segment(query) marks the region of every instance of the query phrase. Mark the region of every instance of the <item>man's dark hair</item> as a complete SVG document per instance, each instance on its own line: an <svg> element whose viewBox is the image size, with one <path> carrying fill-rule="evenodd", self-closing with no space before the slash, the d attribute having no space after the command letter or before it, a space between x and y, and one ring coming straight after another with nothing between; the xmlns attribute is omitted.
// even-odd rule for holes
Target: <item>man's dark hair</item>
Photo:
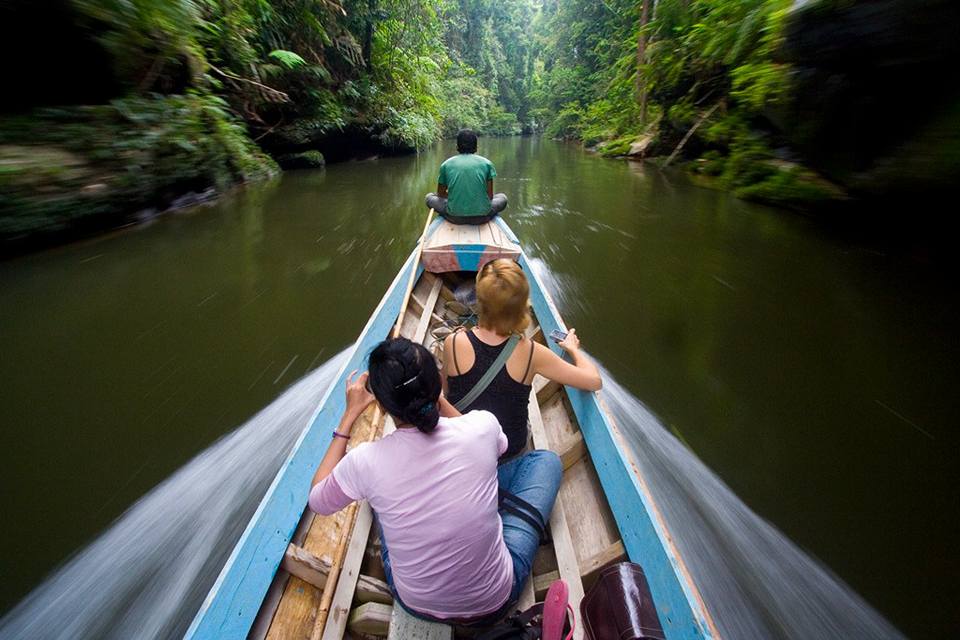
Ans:
<svg viewBox="0 0 960 640"><path fill-rule="evenodd" d="M461 129L457 135L457 149L459 153L476 153L477 149L477 136L471 129Z"/></svg>

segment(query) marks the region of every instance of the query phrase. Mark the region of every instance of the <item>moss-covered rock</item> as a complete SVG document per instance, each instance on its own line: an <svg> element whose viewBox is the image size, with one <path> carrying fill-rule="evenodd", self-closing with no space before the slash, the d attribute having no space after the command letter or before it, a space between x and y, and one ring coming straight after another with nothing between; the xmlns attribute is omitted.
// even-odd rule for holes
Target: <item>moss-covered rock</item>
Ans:
<svg viewBox="0 0 960 640"><path fill-rule="evenodd" d="M703 161L696 164L702 174L720 176L721 183L738 197L796 209L809 209L829 201L845 200L849 197L844 190L812 170L798 163L776 157L760 136L744 133L729 148L729 155L725 157L717 151L708 152L703 155Z"/></svg>
<svg viewBox="0 0 960 640"><path fill-rule="evenodd" d="M277 163L284 169L311 169L320 168L325 165L325 159L322 153L314 150L281 155L276 158Z"/></svg>
<svg viewBox="0 0 960 640"><path fill-rule="evenodd" d="M287 152L320 144L331 132L338 130L336 127L332 127L330 122L321 118L304 117L293 122L276 128L263 137L268 148Z"/></svg>
<svg viewBox="0 0 960 640"><path fill-rule="evenodd" d="M807 209L828 202L848 199L847 195L841 188L808 169L791 163L770 163L770 171L759 181L734 189L734 193L737 197L792 208Z"/></svg>
<svg viewBox="0 0 960 640"><path fill-rule="evenodd" d="M627 155L630 151L631 147L636 140L638 136L634 134L631 134L601 143L597 146L597 150L603 157L618 157Z"/></svg>
<svg viewBox="0 0 960 640"><path fill-rule="evenodd" d="M166 208L185 193L206 191L212 187L221 191L236 183L271 176L278 171L277 165L249 140L243 127L232 118L221 100L208 94L122 99L108 105L47 109L0 120L0 241L75 230L84 231L120 224L133 212L147 207Z"/></svg>
<svg viewBox="0 0 960 640"><path fill-rule="evenodd" d="M699 158L691 163L691 170L699 174L713 177L717 177L723 174L726 166L726 158L718 150L711 150L706 152Z"/></svg>

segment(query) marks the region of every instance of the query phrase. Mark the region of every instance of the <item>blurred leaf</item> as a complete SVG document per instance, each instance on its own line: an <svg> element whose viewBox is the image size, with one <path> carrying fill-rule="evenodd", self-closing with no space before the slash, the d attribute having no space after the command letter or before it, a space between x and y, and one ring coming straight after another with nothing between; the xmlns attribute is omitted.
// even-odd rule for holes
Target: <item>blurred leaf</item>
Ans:
<svg viewBox="0 0 960 640"><path fill-rule="evenodd" d="M284 66L289 69L293 69L300 66L305 66L307 63L301 56L293 52L280 49L269 52L269 57L270 57L278 61Z"/></svg>

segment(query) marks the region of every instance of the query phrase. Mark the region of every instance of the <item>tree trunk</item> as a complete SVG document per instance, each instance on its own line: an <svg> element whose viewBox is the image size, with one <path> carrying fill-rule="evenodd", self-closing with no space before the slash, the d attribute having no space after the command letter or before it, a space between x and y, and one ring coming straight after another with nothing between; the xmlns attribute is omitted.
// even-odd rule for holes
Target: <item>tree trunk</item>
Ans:
<svg viewBox="0 0 960 640"><path fill-rule="evenodd" d="M646 28L649 23L651 0L642 0L639 35L638 34L636 61L637 59L636 81L636 92L641 111L641 123L646 125L647 115L647 98L646 83L643 77L643 68L645 63L647 43L647 37Z"/></svg>
<svg viewBox="0 0 960 640"><path fill-rule="evenodd" d="M361 48L364 65L367 69L371 68L373 34L375 26L375 13L377 9L377 4L376 0L368 0L367 5L367 12L365 28Z"/></svg>

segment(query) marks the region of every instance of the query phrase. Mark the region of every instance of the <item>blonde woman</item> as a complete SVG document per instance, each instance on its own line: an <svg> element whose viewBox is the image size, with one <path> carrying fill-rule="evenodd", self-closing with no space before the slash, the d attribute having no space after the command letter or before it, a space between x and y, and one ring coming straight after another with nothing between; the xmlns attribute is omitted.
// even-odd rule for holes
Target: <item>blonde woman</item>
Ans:
<svg viewBox="0 0 960 640"><path fill-rule="evenodd" d="M443 373L445 396L455 405L468 395L506 349L512 349L503 366L495 374L489 384L464 410L488 410L497 417L508 439L508 447L501 459L501 470L509 475L504 463L517 456L526 444L528 433L528 403L532 380L537 373L562 384L589 391L600 390L602 383L598 369L580 350L575 329L570 329L566 339L558 345L572 358L572 364L559 357L548 348L521 335L530 323L529 306L529 285L519 265L511 259L498 259L487 263L477 274L478 325L472 329L452 334L445 339Z"/></svg>

